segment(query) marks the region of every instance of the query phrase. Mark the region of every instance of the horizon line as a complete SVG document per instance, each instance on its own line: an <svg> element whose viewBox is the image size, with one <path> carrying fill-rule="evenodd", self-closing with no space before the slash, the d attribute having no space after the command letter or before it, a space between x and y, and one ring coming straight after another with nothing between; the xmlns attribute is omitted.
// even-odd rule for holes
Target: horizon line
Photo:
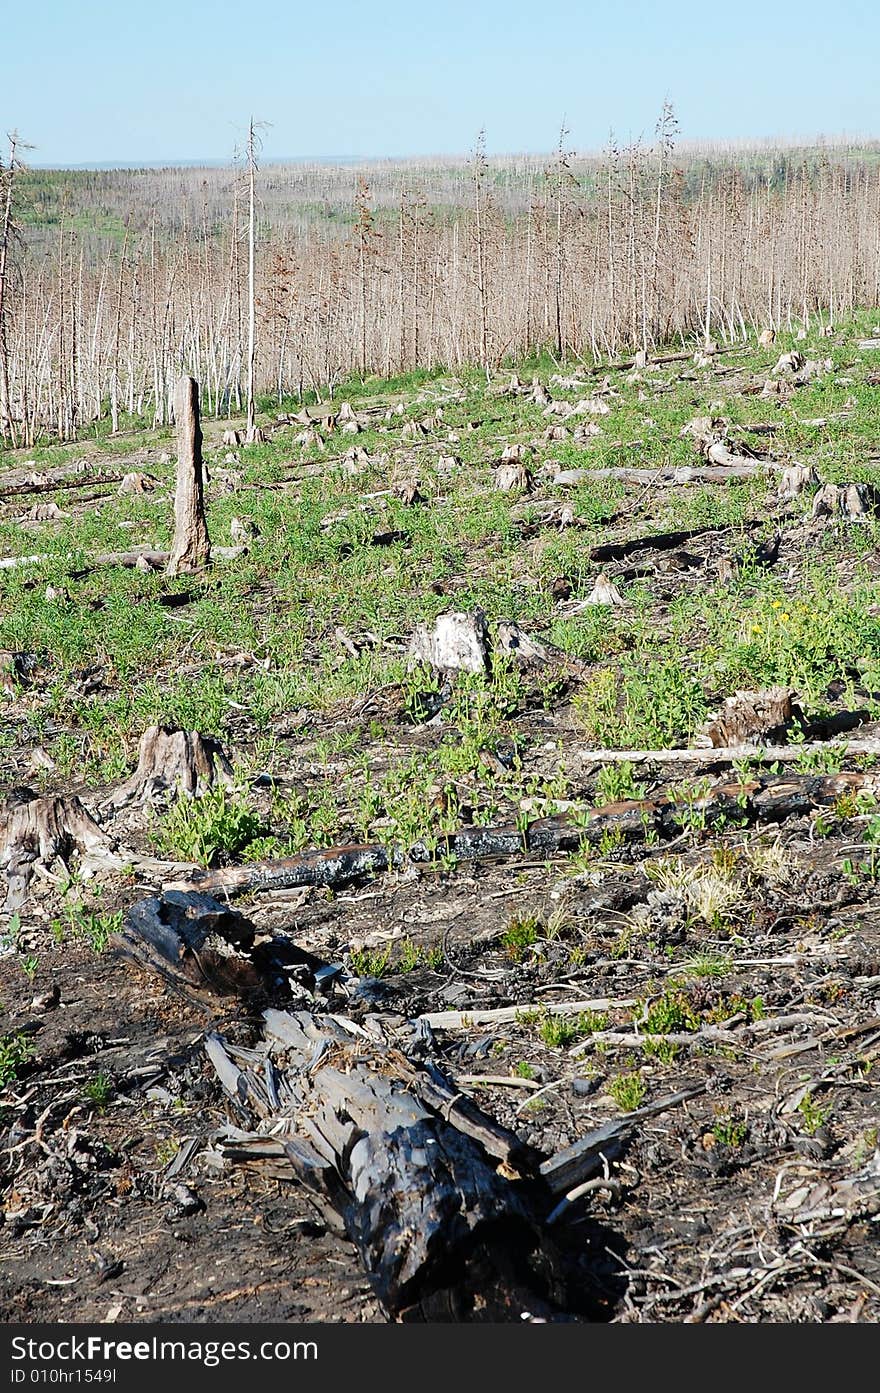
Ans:
<svg viewBox="0 0 880 1393"><path fill-rule="evenodd" d="M820 133L810 136L701 137L677 141L675 149L683 153L692 154L724 148L741 152L852 147L870 147L880 143L880 136L845 132L831 135ZM158 171L172 169L210 169L232 167L237 163L233 155L227 158L123 159L125 160L29 162L28 169L46 171L136 172L142 170ZM339 167L362 165L465 162L471 157L470 152L435 152L431 153L400 155L291 155L275 156L265 161L262 167L326 165ZM553 156L554 150L510 150L486 155L490 162L517 159L545 159ZM574 158L599 159L607 152L603 147L574 150Z"/></svg>

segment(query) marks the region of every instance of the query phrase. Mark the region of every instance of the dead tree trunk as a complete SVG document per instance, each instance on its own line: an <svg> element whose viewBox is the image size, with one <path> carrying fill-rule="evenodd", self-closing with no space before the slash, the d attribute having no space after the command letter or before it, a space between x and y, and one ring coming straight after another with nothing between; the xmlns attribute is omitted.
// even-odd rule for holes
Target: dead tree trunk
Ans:
<svg viewBox="0 0 880 1393"><path fill-rule="evenodd" d="M251 1136L237 1136L223 1148L227 1159L251 1165L269 1165L273 1176L303 1181L330 1222L354 1242L381 1305L392 1320L522 1321L524 1314L553 1315L554 1307L540 1268L552 1265L554 1255L542 1222L551 1198L538 1175L539 1155L457 1092L434 1065L415 1066L399 1049L338 1018L270 1010L265 1013L265 1040L258 1061L212 1034L207 1041L207 1052L223 1086L253 1129Z"/></svg>
<svg viewBox="0 0 880 1393"><path fill-rule="evenodd" d="M188 375L178 381L174 400L178 455L175 506L175 535L166 570L168 575L197 571L210 563L210 543L204 511L204 485L202 455L202 435L199 416L198 383Z"/></svg>

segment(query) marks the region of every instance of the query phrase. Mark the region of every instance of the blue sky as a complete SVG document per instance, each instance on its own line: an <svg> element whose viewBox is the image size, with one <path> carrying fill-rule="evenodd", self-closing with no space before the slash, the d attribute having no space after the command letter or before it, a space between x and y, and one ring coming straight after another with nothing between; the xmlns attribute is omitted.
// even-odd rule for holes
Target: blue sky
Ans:
<svg viewBox="0 0 880 1393"><path fill-rule="evenodd" d="M268 122L264 158L311 156L379 157L464 152L484 126L489 152L546 151L554 146L564 117L570 130L569 145L583 150L601 147L612 127L619 139L651 135L664 96L673 100L684 139L855 134L880 136L877 64L880 47L880 4L875 0L792 0L785 4L744 0L728 5L702 0L472 0L439 0L432 6L388 0L372 5L343 0L323 7L280 0L150 0L141 13L121 0L34 0L10 7L3 24L4 58L0 83L0 131L15 128L35 147L28 157L34 164L229 158L251 115Z"/></svg>

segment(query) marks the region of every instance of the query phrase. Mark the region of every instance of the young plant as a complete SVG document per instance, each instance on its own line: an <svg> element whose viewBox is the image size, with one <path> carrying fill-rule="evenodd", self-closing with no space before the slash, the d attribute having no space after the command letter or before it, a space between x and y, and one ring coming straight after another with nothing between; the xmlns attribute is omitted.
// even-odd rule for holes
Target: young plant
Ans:
<svg viewBox="0 0 880 1393"><path fill-rule="evenodd" d="M647 1086L644 1079L639 1071L621 1073L608 1083L607 1091L624 1113L638 1110L644 1102L647 1091Z"/></svg>

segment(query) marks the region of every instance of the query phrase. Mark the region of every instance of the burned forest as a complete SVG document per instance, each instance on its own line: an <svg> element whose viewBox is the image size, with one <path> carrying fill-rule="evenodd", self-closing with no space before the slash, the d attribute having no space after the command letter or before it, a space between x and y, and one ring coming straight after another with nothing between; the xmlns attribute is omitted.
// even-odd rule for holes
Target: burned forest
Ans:
<svg viewBox="0 0 880 1393"><path fill-rule="evenodd" d="M480 140L467 164L263 168L253 121L241 171L47 172L27 169L14 142L0 170L0 1148L0 1312L6 1322L845 1323L880 1319L880 408L880 187L875 147L775 152L679 152L668 107L653 143L582 160L561 143L548 162L490 160Z"/></svg>

